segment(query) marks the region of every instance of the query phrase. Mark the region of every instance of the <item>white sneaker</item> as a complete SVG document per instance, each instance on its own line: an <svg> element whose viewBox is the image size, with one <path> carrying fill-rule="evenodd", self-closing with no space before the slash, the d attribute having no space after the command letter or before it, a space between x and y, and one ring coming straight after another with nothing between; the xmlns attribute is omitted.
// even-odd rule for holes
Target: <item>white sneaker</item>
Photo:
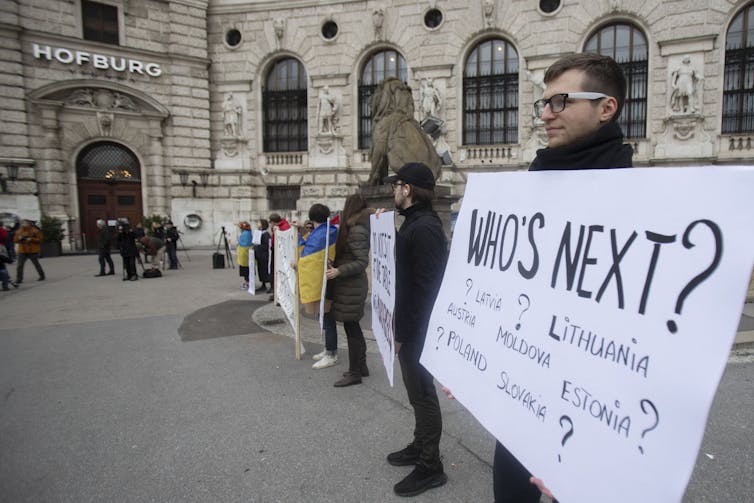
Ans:
<svg viewBox="0 0 754 503"><path fill-rule="evenodd" d="M326 356L327 352L326 348L319 353L315 354L312 358L316 361L320 360Z"/></svg>
<svg viewBox="0 0 754 503"><path fill-rule="evenodd" d="M312 366L313 369L322 369L333 366L337 363L337 355L326 354L326 355L313 365Z"/></svg>

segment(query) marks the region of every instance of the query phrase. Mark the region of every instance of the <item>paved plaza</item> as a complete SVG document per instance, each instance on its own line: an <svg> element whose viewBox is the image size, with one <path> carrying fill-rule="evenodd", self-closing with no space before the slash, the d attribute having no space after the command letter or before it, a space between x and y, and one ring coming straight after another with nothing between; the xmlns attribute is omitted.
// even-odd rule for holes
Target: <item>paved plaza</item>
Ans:
<svg viewBox="0 0 754 503"><path fill-rule="evenodd" d="M312 370L311 355L323 349L316 321L306 318L301 325L307 352L299 362L294 356L294 343L280 309L269 302L267 293L253 295L241 290L237 269L212 270L210 249L180 254L183 268L157 279L121 282L120 257L116 257L117 275L97 278L97 256L68 256L41 260L48 280L38 283L33 268L26 269L26 283L0 297L0 502L250 502L389 502L393 501L492 502L492 438L460 404L440 397L445 421L441 449L450 482L441 488L405 500L394 495L391 487L411 470L387 465L384 455L403 446L412 438L413 417L397 366L395 388L390 388L373 339L367 356L371 374L362 385L336 389L332 385L347 367L346 339L339 326L340 363L328 369ZM749 425L754 424L751 335L754 331L754 309L747 303L738 340L717 395L685 503L747 501L754 489L751 475L753 443Z"/></svg>

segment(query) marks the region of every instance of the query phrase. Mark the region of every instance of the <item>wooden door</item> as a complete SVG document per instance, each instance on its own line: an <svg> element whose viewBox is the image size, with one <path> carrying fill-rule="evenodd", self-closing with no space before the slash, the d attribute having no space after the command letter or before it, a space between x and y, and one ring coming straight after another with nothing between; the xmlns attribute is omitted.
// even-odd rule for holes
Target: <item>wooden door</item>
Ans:
<svg viewBox="0 0 754 503"><path fill-rule="evenodd" d="M81 223L81 232L85 234L85 242L89 250L96 249L96 236L97 232L96 221L101 218L107 222L123 219L127 219L132 226L142 221L143 213L141 186L140 182L130 182L124 181L108 182L93 180L79 180L79 204ZM116 237L116 227L110 227L113 242Z"/></svg>

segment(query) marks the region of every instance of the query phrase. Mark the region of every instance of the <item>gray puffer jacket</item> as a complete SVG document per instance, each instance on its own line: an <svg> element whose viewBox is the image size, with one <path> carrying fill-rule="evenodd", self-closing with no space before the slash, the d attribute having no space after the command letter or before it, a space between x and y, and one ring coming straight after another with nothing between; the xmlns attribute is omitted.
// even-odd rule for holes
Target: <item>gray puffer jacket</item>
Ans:
<svg viewBox="0 0 754 503"><path fill-rule="evenodd" d="M345 246L337 250L334 266L340 271L339 276L333 281L332 292L333 303L331 309L334 319L341 322L350 321L359 321L363 316L368 287L366 272L369 261L370 237L370 228L369 217L373 210L367 208L355 215L347 222L348 230Z"/></svg>

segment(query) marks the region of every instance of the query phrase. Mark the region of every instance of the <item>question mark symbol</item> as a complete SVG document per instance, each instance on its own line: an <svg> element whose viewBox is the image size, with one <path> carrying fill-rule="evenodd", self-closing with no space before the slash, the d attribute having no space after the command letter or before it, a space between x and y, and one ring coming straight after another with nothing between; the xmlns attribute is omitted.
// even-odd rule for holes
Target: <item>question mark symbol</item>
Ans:
<svg viewBox="0 0 754 503"><path fill-rule="evenodd" d="M710 265L703 271L693 278L684 288L679 295L675 307L675 313L680 316L684 301L687 297L696 287L707 279L715 270L721 261L722 251L722 233L718 225L709 220L703 219L692 222L686 229L682 241L683 245L687 250L692 248L696 245L690 241L689 237L691 232L696 225L701 223L707 226L711 231L715 240L715 255ZM667 320L667 329L672 333L676 333L678 328L674 320Z"/></svg>
<svg viewBox="0 0 754 503"><path fill-rule="evenodd" d="M466 295L467 297L469 293L473 286L473 281L471 278L467 278L466 282L467 290ZM465 304L465 301L464 302Z"/></svg>
<svg viewBox="0 0 754 503"><path fill-rule="evenodd" d="M561 445L564 447L567 440L573 435L574 429L572 421L568 415L562 415L559 420L560 427L563 427L564 420L568 423L569 427L568 431L564 435L561 441ZM558 455L558 461L561 462L561 457L562 456Z"/></svg>
<svg viewBox="0 0 754 503"><path fill-rule="evenodd" d="M529 297L525 294L521 294L518 299L518 301L519 305L523 306L522 299L526 299L526 306L521 312L518 318L518 322L515 327L517 331L518 330L520 329L521 325L520 321L523 314L525 312L530 308L530 301Z"/></svg>
<svg viewBox="0 0 754 503"><path fill-rule="evenodd" d="M440 326L437 327L437 332L439 332L439 335L437 339L437 344L436 349L439 349L439 344L441 339L444 334L444 328Z"/></svg>
<svg viewBox="0 0 754 503"><path fill-rule="evenodd" d="M647 428L642 431L641 438L643 439L646 433L656 428L659 422L659 414L654 404L648 399L642 399L640 402L641 410L646 414L648 414L647 405L650 407L652 412L654 416L654 422L651 426ZM639 451L644 454L643 448L639 445Z"/></svg>

